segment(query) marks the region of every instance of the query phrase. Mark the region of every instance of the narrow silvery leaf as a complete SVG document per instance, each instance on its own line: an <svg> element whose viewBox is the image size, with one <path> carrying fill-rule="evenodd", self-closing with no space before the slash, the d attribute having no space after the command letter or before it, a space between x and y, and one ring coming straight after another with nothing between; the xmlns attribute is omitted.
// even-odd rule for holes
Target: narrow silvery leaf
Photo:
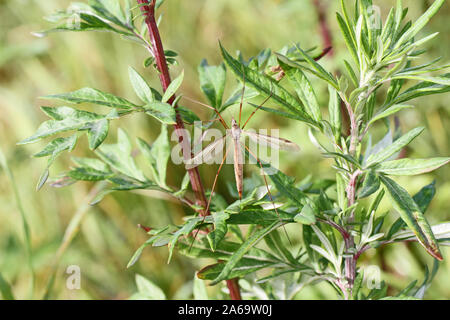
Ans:
<svg viewBox="0 0 450 320"><path fill-rule="evenodd" d="M203 60L199 66L198 69L199 76L201 89L207 98L212 107L216 109L220 109L222 102L224 92L225 88L226 78L226 67L222 64L218 66L212 66L208 65L207 61Z"/></svg>
<svg viewBox="0 0 450 320"><path fill-rule="evenodd" d="M381 176L381 180L385 187L388 194L389 194L395 208L407 225L414 233L417 237L419 241L432 256L439 260L443 259L438 245L431 228L417 204L405 189L404 189L394 181L386 177Z"/></svg>
<svg viewBox="0 0 450 320"><path fill-rule="evenodd" d="M399 175L403 176L423 174L437 169L446 164L450 162L450 158L439 157L441 158L419 159L409 159L409 158L390 161L384 162L378 165L376 168L377 171L387 175Z"/></svg>
<svg viewBox="0 0 450 320"><path fill-rule="evenodd" d="M395 98L395 103L402 103L413 99L422 96L443 93L450 91L450 86L440 85L442 84L437 84L429 82L422 82L409 88L405 91L401 93L398 97ZM443 77L450 78L450 74L448 73L441 76Z"/></svg>
<svg viewBox="0 0 450 320"><path fill-rule="evenodd" d="M368 174L366 176L363 183L362 188L358 196L358 198L362 198L370 196L378 190L380 186L380 181L378 175L372 170L370 170Z"/></svg>
<svg viewBox="0 0 450 320"><path fill-rule="evenodd" d="M356 46L355 37L353 29L350 29L348 24L347 24L342 16L338 13L336 13L337 20L342 34L344 38L346 44L354 60L357 64L359 64L359 60Z"/></svg>
<svg viewBox="0 0 450 320"><path fill-rule="evenodd" d="M169 86L165 92L163 96L162 101L164 103L168 102L173 95L177 92L183 81L184 77L184 71L182 71L182 73L175 79L171 82Z"/></svg>
<svg viewBox="0 0 450 320"><path fill-rule="evenodd" d="M424 127L419 127L410 131L395 141L384 149L375 154L371 155L367 160L367 168L373 164L381 162L387 159L399 151L406 146L424 130Z"/></svg>
<svg viewBox="0 0 450 320"><path fill-rule="evenodd" d="M334 134L336 142L337 141L341 140L340 139L342 127L342 122L340 105L340 101L338 93L335 88L329 85L328 87L329 91L329 103L328 107L329 113L330 123L333 129Z"/></svg>
<svg viewBox="0 0 450 320"><path fill-rule="evenodd" d="M130 67L129 68L129 77L135 92L138 97L145 103L149 103L154 101L154 99L153 94L151 89L145 80L134 68Z"/></svg>
<svg viewBox="0 0 450 320"><path fill-rule="evenodd" d="M391 80L404 79L415 80L433 83L442 85L446 86L450 86L450 79L441 76L437 77L426 76L410 74L396 74L390 78Z"/></svg>
<svg viewBox="0 0 450 320"><path fill-rule="evenodd" d="M370 125L376 121L387 117L392 115L400 111L401 110L408 108L412 108L414 106L410 105L393 105L387 109L375 115L370 121L368 125Z"/></svg>
<svg viewBox="0 0 450 320"><path fill-rule="evenodd" d="M397 41L396 48L400 47L401 45L415 36L430 20L437 12L440 8L445 2L445 0L436 0L424 14L417 20L416 21L408 31L403 34L401 38Z"/></svg>

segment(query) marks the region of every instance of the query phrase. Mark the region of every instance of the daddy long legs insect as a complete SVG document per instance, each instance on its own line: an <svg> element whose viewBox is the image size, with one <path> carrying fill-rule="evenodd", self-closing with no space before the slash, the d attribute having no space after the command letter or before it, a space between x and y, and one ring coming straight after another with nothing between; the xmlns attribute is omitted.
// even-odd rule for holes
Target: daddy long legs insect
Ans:
<svg viewBox="0 0 450 320"><path fill-rule="evenodd" d="M255 114L271 97L271 94L255 109L241 127L242 113L245 84L244 83L239 110L239 119L238 123L232 116L231 126L227 125L220 112L214 108L206 104L200 103L202 105L214 111L218 117L218 119L226 130L226 134L214 141L185 163L187 169L192 169L204 162L208 163L215 156L218 149L222 150L227 139L232 140L232 148L227 146L226 150L214 179L211 191L205 212L207 214L209 211L213 195L221 169L222 169L229 152L231 148L233 152L233 161L236 186L240 198L242 201L243 185L243 177L244 149L256 160L262 171L264 171L263 164L256 154L249 149L245 144L245 137L247 137L252 141L258 145L265 145L274 149L278 149L290 151L299 151L300 149L296 144L286 139L258 133L244 129ZM267 193L275 211L279 217L278 211L273 199L265 174L262 175L267 189ZM198 228L194 240L199 232Z"/></svg>

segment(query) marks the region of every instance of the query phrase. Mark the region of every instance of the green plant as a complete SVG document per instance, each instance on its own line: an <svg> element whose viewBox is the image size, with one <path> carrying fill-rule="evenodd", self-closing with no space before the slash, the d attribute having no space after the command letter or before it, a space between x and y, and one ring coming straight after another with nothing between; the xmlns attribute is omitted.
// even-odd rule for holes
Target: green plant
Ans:
<svg viewBox="0 0 450 320"><path fill-rule="evenodd" d="M342 14L336 16L353 62L345 61L346 75L337 76L325 70L318 61L324 54L312 57L312 50L302 49L297 43L273 53L269 48L247 61L241 55L236 59L220 46L225 65L211 66L204 62L199 67L200 85L210 105L220 112L239 102L257 98L269 99L283 110L252 104L257 109L306 124L309 128L310 141L317 146L324 156L334 161L335 180L303 181L299 182L264 162L260 164L268 174L273 190L267 188L262 178L255 176L244 180L242 198L231 204L226 203L220 195L213 194L209 204L197 168L189 168L180 188L168 187L166 180L167 163L170 157L169 126L174 127L185 161L191 157L189 140L185 126L202 127L196 114L180 105L180 98L175 96L183 80L183 73L171 82L167 64L175 64L177 54L163 49L154 12L163 2L139 0L134 8L128 0L122 8L119 1L89 0L89 4L77 3L67 11L51 16L49 20L62 24L41 34L57 31L109 31L142 45L152 55L143 63L159 74L163 92L151 88L140 74L130 66L129 74L131 82L141 102L137 104L123 98L91 88L45 97L71 103L87 103L110 108L108 112L98 113L70 107L41 108L51 119L42 124L34 135L20 143L31 143L64 132L74 132L70 136L55 138L35 157L49 157L48 164L38 184L40 189L48 179L50 166L62 152L73 150L80 135L86 132L90 149L94 150L97 158L73 158L75 166L51 181L57 187L80 181L107 181L110 185L98 194L93 205L110 192L143 189L159 190L178 199L195 213L180 226L169 225L159 229L145 228L151 238L132 256L129 267L135 263L146 246L169 246L170 258L176 246L180 253L193 258L212 258L218 262L201 269L196 276L215 284L226 281L232 299L240 299L237 278L246 277L240 283L248 296L274 298L293 298L302 287L313 282L327 281L344 299L421 298L437 270L437 262L421 286L414 282L394 297L387 296L387 284L381 283L374 289L363 290L364 271L357 268L357 260L366 250L395 242L417 241L437 260L443 260L438 244L449 245L450 223L430 227L424 214L435 193L435 184L427 185L413 197L389 176L416 175L434 170L448 163L450 158L412 159L399 157L399 153L422 132L424 128L416 128L402 135L396 113L412 106L405 103L417 97L449 91L449 74L430 76L431 72L442 70L448 66L436 66L437 60L416 66L413 62L425 51L420 48L437 34L418 39L418 34L443 4L445 0L436 0L424 15L414 23L405 21L407 11L399 0L382 25L380 16L373 14L371 0L357 1L352 14L342 0ZM151 146L140 138L136 141L141 156L147 160L152 179L135 162L131 142L124 130L119 128L116 144L103 144L108 134L110 122L133 113L147 114L161 122L161 134ZM307 75L312 75L324 81L329 87L329 102L327 118L321 109L314 89ZM384 226L386 214L378 212L378 207L385 195L401 217L393 225ZM302 243L287 243L277 229L292 223L302 230ZM227 70L231 71L241 83L227 101L223 101ZM387 134L372 147L371 127L380 121L387 128ZM273 271L254 281L254 273L265 268ZM139 8L144 18L142 29L136 26ZM190 237L201 229L205 231L194 243ZM345 134L343 122L346 117L349 121L349 132ZM408 80L417 81L415 85L406 88ZM188 195L189 183L195 197ZM264 240L264 248L255 246ZM250 225L245 235L243 225ZM213 112L211 120L216 120L217 115ZM286 290L277 290L281 283ZM341 115L341 104L346 112Z"/></svg>

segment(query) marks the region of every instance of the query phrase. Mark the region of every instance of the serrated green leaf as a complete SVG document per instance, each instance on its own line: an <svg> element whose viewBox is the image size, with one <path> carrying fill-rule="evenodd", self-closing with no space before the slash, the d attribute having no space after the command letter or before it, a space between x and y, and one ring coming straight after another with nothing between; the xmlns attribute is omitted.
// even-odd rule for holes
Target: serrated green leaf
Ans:
<svg viewBox="0 0 450 320"><path fill-rule="evenodd" d="M222 101L225 88L226 78L226 69L224 64L220 64L219 66L212 66L208 65L207 61L203 60L199 66L198 69L201 90L205 95L213 108L218 109L222 106Z"/></svg>
<svg viewBox="0 0 450 320"><path fill-rule="evenodd" d="M75 135L65 138L58 138L49 143L42 151L34 155L36 157L40 157L51 156L48 160L46 168L40 177L37 186L37 190L40 190L47 180L49 176L49 169L57 157L64 151L72 151L76 144L77 140L77 136Z"/></svg>
<svg viewBox="0 0 450 320"><path fill-rule="evenodd" d="M425 173L433 171L450 162L450 158L438 157L437 158L423 159L410 159L408 158L390 161L384 162L378 165L376 168L377 171L387 175L398 175L403 176L416 175Z"/></svg>
<svg viewBox="0 0 450 320"><path fill-rule="evenodd" d="M87 132L89 147L92 151L93 150L97 149L103 142L106 138L108 134L109 130L109 121L106 119L101 119L101 120L88 124L87 129L88 127L88 134Z"/></svg>
<svg viewBox="0 0 450 320"><path fill-rule="evenodd" d="M310 117L314 119L315 121L320 122L322 118L320 109L315 92L310 82L307 78L305 74L298 68L294 68L289 66L285 64L281 61L279 61L280 65L288 77L296 91L299 97L307 111Z"/></svg>
<svg viewBox="0 0 450 320"><path fill-rule="evenodd" d="M413 196L413 199L416 203L420 209L423 214L425 214L436 192L435 181L423 187L418 193ZM394 222L387 234L386 238L389 239L402 228L406 227L406 223L400 218Z"/></svg>
<svg viewBox="0 0 450 320"><path fill-rule="evenodd" d="M258 96L259 96L259 92L253 88L247 86L244 91L243 89L243 85L244 84L240 83L239 84L228 99L225 102L218 110L219 112L223 112L225 110L229 107L236 104L240 104L241 101L247 101ZM242 98L242 94L244 94L243 100Z"/></svg>
<svg viewBox="0 0 450 320"><path fill-rule="evenodd" d="M40 125L35 134L18 143L19 145L24 144L33 143L49 136L59 133L75 130L90 130L90 127L96 122L104 119L104 116L89 112L75 109L68 107L61 107L53 108L43 107L42 110L54 119L46 121Z"/></svg>
<svg viewBox="0 0 450 320"><path fill-rule="evenodd" d="M251 273L253 273L259 270L273 266L273 264L267 262L248 259L243 258L236 264L228 275L222 280L230 279L239 278ZM222 262L223 263L218 263L205 267L198 272L198 277L203 280L214 280L218 278L223 272L227 264ZM212 285L216 284L214 281L210 284Z"/></svg>
<svg viewBox="0 0 450 320"><path fill-rule="evenodd" d="M383 161L387 159L399 151L406 146L415 138L423 132L424 127L419 127L410 131L395 141L390 145L376 153L369 156L367 160L366 167L370 167L372 165Z"/></svg>
<svg viewBox="0 0 450 320"><path fill-rule="evenodd" d="M101 31L112 32L117 33L123 35L132 35L132 33L119 30L115 28L109 24L100 19L92 13L86 12L83 13L74 11L76 12L66 12L60 15L61 20L64 19L64 22L57 26L43 31L33 32L34 36L42 37L46 36L50 33L59 32L72 32L95 31Z"/></svg>
<svg viewBox="0 0 450 320"><path fill-rule="evenodd" d="M94 158L90 158L72 157L71 159L77 166L82 167L86 167L94 169L98 171L103 171L105 172L110 171L109 167L102 161L98 159Z"/></svg>
<svg viewBox="0 0 450 320"><path fill-rule="evenodd" d="M69 136L71 137L63 138L58 138L49 143L43 150L33 156L36 157L43 157L50 156L55 157L60 153L66 150L73 150L74 147L76 142L77 141L76 136Z"/></svg>
<svg viewBox="0 0 450 320"><path fill-rule="evenodd" d="M394 207L408 227L412 230L423 247L434 257L439 260L443 259L439 249L439 247L431 228L419 207L405 189L404 189L394 181L381 175L381 181L385 187L387 192L390 196Z"/></svg>
<svg viewBox="0 0 450 320"><path fill-rule="evenodd" d="M169 144L167 127L166 125L162 125L160 134L151 147L142 139L138 139L138 145L142 153L149 162L152 173L157 183L162 187L168 189L166 182L166 172L168 160L170 156L170 144Z"/></svg>
<svg viewBox="0 0 450 320"><path fill-rule="evenodd" d="M325 81L336 89L338 90L339 88L338 84L335 78L328 72L317 62L311 57L303 50L297 45L296 44L296 48L302 56L310 66L316 73L315 75Z"/></svg>
<svg viewBox="0 0 450 320"><path fill-rule="evenodd" d="M233 270L249 249L254 246L268 234L279 227L283 225L283 223L276 221L268 226L257 231L252 234L239 248L232 256L228 261L218 276L212 281L211 285L216 284L221 281L227 279Z"/></svg>
<svg viewBox="0 0 450 320"><path fill-rule="evenodd" d="M129 70L129 77L134 90L137 96L145 103L150 103L154 101L155 100L153 95L152 90L148 84L145 80L134 68L130 67L129 66L128 72Z"/></svg>
<svg viewBox="0 0 450 320"><path fill-rule="evenodd" d="M316 223L316 220L314 211L311 207L311 206L307 204L302 208L301 212L297 214L294 218L294 221L299 223L302 224L310 225Z"/></svg>
<svg viewBox="0 0 450 320"><path fill-rule="evenodd" d="M213 219L214 229L212 232L208 233L207 238L210 244L212 250L215 251L219 243L224 239L227 232L228 232L227 221L227 219L231 216L227 213L222 211L220 212L214 213L212 216Z"/></svg>
<svg viewBox="0 0 450 320"><path fill-rule="evenodd" d="M1 273L0 274L0 292L2 296L3 300L15 300L10 284L4 279Z"/></svg>
<svg viewBox="0 0 450 320"><path fill-rule="evenodd" d="M142 107L144 108L146 113L151 116L158 120L164 124L175 124L176 122L176 112L174 108L169 104L157 101L154 101Z"/></svg>
<svg viewBox="0 0 450 320"><path fill-rule="evenodd" d="M132 156L131 155L131 145L128 137L126 133L122 129L118 129L118 140L117 144L103 144L95 153L106 163L113 168L122 173L126 175L139 181L143 182L147 180L141 170L138 169Z"/></svg>
<svg viewBox="0 0 450 320"><path fill-rule="evenodd" d="M105 92L95 89L86 87L72 92L62 94L50 95L42 98L49 99L56 99L68 102L77 103L91 103L105 106L114 108L125 109L131 109L137 107L136 105L127 100Z"/></svg>
<svg viewBox="0 0 450 320"><path fill-rule="evenodd" d="M166 297L163 291L157 286L155 284L144 277L138 274L136 274L136 282L137 288L140 294L147 299L152 300L166 300Z"/></svg>
<svg viewBox="0 0 450 320"><path fill-rule="evenodd" d="M308 116L299 102L285 89L279 85L276 81L269 77L247 67L234 58L221 46L220 46L224 60L229 67L242 82L245 77L245 83L267 96L269 96L290 112L297 115L303 119L303 121L313 124L315 124L314 120Z"/></svg>
<svg viewBox="0 0 450 320"><path fill-rule="evenodd" d="M224 240L220 242L216 250L217 251L212 251L207 240L203 238L203 241L196 241L191 247L191 241L184 241L180 240L178 243L178 248L180 253L189 257L198 258L210 258L218 260L229 260L240 247L241 247L242 243L237 243ZM244 258L254 260L263 261L269 263L277 263L282 262L272 254L264 250L254 247L252 247L245 253Z"/></svg>
<svg viewBox="0 0 450 320"><path fill-rule="evenodd" d="M283 211L279 209L277 209L279 216L273 211L266 210L260 209L252 209L248 209L242 210L237 213L231 214L227 222L229 224L250 224L248 225L254 224L261 225L265 226L281 219L284 223L293 222L293 215Z"/></svg>
<svg viewBox="0 0 450 320"><path fill-rule="evenodd" d="M196 122L200 122L201 120L194 112L187 108L181 106L177 106L177 110L183 121L191 125L195 123Z"/></svg>
<svg viewBox="0 0 450 320"><path fill-rule="evenodd" d="M182 73L176 78L171 82L167 89L164 93L162 100L163 103L167 103L170 99L171 97L175 95L182 83L184 78L184 71L182 71Z"/></svg>
<svg viewBox="0 0 450 320"><path fill-rule="evenodd" d="M207 300L209 299L206 287L205 282L196 276L195 275L193 282L194 282L193 287L193 292L194 300Z"/></svg>
<svg viewBox="0 0 450 320"><path fill-rule="evenodd" d="M173 254L173 251L178 241L181 236L188 236L195 229L197 225L201 220L197 219L194 218L187 221L179 230L174 233L172 238L169 244L168 243L169 251L168 263L170 262Z"/></svg>
<svg viewBox="0 0 450 320"><path fill-rule="evenodd" d="M79 167L81 168L76 168L68 172L67 175L68 176L73 179L80 181L99 181L106 180L114 176L114 173L101 171L95 169L89 168Z"/></svg>

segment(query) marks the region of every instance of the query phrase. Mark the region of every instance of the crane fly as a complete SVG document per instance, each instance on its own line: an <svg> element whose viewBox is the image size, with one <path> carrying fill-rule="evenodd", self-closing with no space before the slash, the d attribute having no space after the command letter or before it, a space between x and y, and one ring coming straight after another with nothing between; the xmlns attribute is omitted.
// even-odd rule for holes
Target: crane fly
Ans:
<svg viewBox="0 0 450 320"><path fill-rule="evenodd" d="M196 167L205 162L209 163L216 155L215 151L219 149L222 150L228 137L232 142L232 148L227 147L215 177L205 212L206 216L209 211L212 198L217 182L219 174L227 158L230 149L233 149L233 161L236 186L240 200L242 200L243 188L243 175L244 149L256 160L263 171L263 163L252 150L245 145L245 137L247 137L252 141L258 145L263 145L271 147L271 148L296 152L300 150L299 146L292 142L286 139L258 133L252 131L244 130L251 119L260 108L271 98L271 94L258 106L255 109L241 127L241 123L245 84L244 82L240 104L239 117L239 121L236 121L233 116L229 127L218 110L208 105L186 98L210 109L214 111L218 117L218 119L226 130L226 134L220 138L214 141L193 157L185 162L186 169L191 169ZM264 181L266 186L269 198L272 203L274 209L279 217L279 213L275 204L265 175L263 174ZM199 228L194 237L194 241L199 231Z"/></svg>

